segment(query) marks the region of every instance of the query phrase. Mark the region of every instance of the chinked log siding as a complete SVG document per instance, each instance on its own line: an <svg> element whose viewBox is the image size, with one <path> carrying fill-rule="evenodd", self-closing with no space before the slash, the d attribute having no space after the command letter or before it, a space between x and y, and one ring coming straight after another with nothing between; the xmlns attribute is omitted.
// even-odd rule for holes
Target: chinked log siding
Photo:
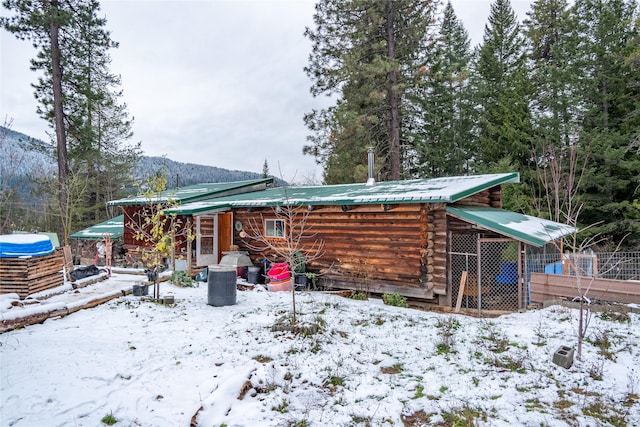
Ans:
<svg viewBox="0 0 640 427"><path fill-rule="evenodd" d="M307 265L308 270L321 273L320 279L325 284L336 288L360 290L377 293L398 292L403 295L429 299L446 292L446 213L444 204L409 204L395 206L385 212L384 205L368 205L350 206L346 212L339 206L315 206L306 219L307 236L306 241L311 244L318 239L324 242L323 256ZM244 232L250 235L263 229L263 219L276 219L276 213L270 208L252 210L239 208L234 211L236 221L242 222ZM234 240L242 250L249 250L249 245L257 244L235 230ZM265 257L273 260L272 253L249 251L256 265ZM306 211L306 207L301 207L300 211Z"/></svg>

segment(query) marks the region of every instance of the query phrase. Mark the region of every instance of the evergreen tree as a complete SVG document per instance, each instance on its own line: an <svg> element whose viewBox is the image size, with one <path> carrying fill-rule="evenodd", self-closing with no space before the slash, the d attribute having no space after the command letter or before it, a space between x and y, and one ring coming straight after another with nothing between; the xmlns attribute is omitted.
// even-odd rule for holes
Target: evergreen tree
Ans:
<svg viewBox="0 0 640 427"><path fill-rule="evenodd" d="M412 95L415 104L416 128L412 133L416 155L416 175L430 177L453 175L462 175L469 172L469 163L473 154L468 146L473 137L473 129L475 112L469 82L469 66L472 55L468 33L461 22L457 17L449 1L444 10L442 23L436 41L425 53L417 87Z"/></svg>
<svg viewBox="0 0 640 427"><path fill-rule="evenodd" d="M407 146L402 134L406 129L405 107L407 86L416 78L416 54L424 50L426 35L431 19L433 2L420 0L319 0L314 17L315 29L307 29L306 33L313 45L306 72L314 82L311 91L313 95L339 95L336 104L326 109L311 112L305 116L305 122L313 133L304 149L305 153L313 155L324 167L324 181L330 183L362 181L366 179L367 146L375 146L378 153L379 178L400 179Z"/></svg>
<svg viewBox="0 0 640 427"><path fill-rule="evenodd" d="M132 136L130 119L125 105L119 102L122 92L118 89L121 83L120 77L111 73L109 67L111 61L108 49L117 47L117 43L111 41L109 32L105 30L106 19L98 17L99 5L97 0L85 1L75 8L74 23L65 47L69 57L75 58L65 80L69 89L67 116L69 123L69 140L71 165L76 175L82 176L89 185L84 196L85 204L79 214L77 226L82 227L112 217L115 213L107 211L106 202L115 198L123 185L128 186L131 182L132 170L140 156L139 143L131 144L127 142Z"/></svg>
<svg viewBox="0 0 640 427"><path fill-rule="evenodd" d="M262 176L264 178L268 178L269 176L269 167L267 161L266 157L263 165L263 169Z"/></svg>
<svg viewBox="0 0 640 427"><path fill-rule="evenodd" d="M524 21L527 41L527 53L533 90L531 103L534 132L534 157L536 161L537 175L535 198L537 213L562 223L569 217L573 217L578 207L575 203L575 198L584 167L583 160L578 159L578 138L580 118L582 114L582 104L581 94L577 89L578 77L572 68L576 48L570 35L571 24L568 18L568 4L566 0L538 0L533 3L531 11L527 13L528 19Z"/></svg>
<svg viewBox="0 0 640 427"><path fill-rule="evenodd" d="M110 59L108 49L118 46L110 38L109 32L105 30L106 19L98 17L99 5L97 0L69 0L58 3L65 19L61 27L59 49L63 72L61 76L62 104L64 109L65 145L69 159L66 192L66 211L64 230L65 240L70 231L112 217L116 212L110 212L105 202L118 197L123 188L131 182L132 170L140 156L139 144L130 144L126 141L131 137L131 121L126 110L126 106L118 101L122 93L118 90L121 78L109 72ZM43 70L44 74L34 86L36 97L40 103L38 112L46 120L51 120L55 115L54 92L52 88L53 74L48 66L52 57L51 52L42 48L32 63L32 70ZM31 2L16 1L6 5L20 10L27 22L38 14L37 10L23 9L24 5ZM27 25L24 31L30 31Z"/></svg>
<svg viewBox="0 0 640 427"><path fill-rule="evenodd" d="M580 200L584 207L579 221L584 225L596 225L588 231L610 237L616 245L626 234L631 233L626 245L639 246L640 242L640 213L634 201L638 196L640 181L640 154L632 146L640 125L640 118L637 113L639 86L632 84L638 81L638 69L630 59L638 49L637 4L632 0L577 0L572 10L572 26L577 43L576 75L585 76L580 82L579 88L584 95L585 111L580 138L580 147L589 158L583 182Z"/></svg>
<svg viewBox="0 0 640 427"><path fill-rule="evenodd" d="M67 152L66 131L64 117L62 80L63 61L60 45L60 32L70 23L70 13L63 6L59 0L35 3L28 0L3 0L3 7L16 13L13 17L0 17L0 26L13 33L21 40L31 40L33 45L38 51L39 60L46 58L46 62L40 62L41 68L49 75L51 95L47 101L50 106L50 121L55 131L56 139L56 154L58 166L58 205L60 212L60 231L63 237L62 241L66 244L70 233L68 201L69 197L68 191L69 171ZM37 61L32 61L33 68L37 68Z"/></svg>
<svg viewBox="0 0 640 427"><path fill-rule="evenodd" d="M520 172L523 183L518 186L508 186L505 190L504 204L507 208L528 213L531 211L531 192L530 187L535 179L535 170L532 159L532 134L531 115L529 107L530 91L524 51L525 45L516 16L508 0L497 0L491 5L489 21L485 28L483 40L478 52L474 75L480 114L476 152L476 172L504 172L504 168L515 169Z"/></svg>

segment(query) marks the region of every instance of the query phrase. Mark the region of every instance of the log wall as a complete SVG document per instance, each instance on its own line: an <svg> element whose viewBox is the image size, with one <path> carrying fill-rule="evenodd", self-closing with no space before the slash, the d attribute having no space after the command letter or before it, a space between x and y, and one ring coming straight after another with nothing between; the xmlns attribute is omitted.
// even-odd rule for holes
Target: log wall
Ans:
<svg viewBox="0 0 640 427"><path fill-rule="evenodd" d="M324 241L325 249L322 257L309 263L306 269L320 273L321 283L338 289L351 289L376 293L397 292L406 296L429 299L435 298L434 293L446 293L446 214L444 204L413 204L409 205L395 205L385 211L384 205L361 205L344 212L340 206L315 206L306 219L308 235L316 235L308 240L310 244L317 240ZM243 222L243 230L250 235L262 229L263 219L277 219L273 209L262 209L251 212L247 209L235 210L235 220ZM273 261L272 253L252 251L249 246L257 244L247 237L243 239L238 231L234 231L234 241L240 249L249 251L255 265L266 256Z"/></svg>
<svg viewBox="0 0 640 427"><path fill-rule="evenodd" d="M59 248L52 254L44 256L23 258L3 258L0 262L0 294L12 293L16 293L23 299L32 294L59 286L64 284L63 268L64 266L64 253L62 248Z"/></svg>

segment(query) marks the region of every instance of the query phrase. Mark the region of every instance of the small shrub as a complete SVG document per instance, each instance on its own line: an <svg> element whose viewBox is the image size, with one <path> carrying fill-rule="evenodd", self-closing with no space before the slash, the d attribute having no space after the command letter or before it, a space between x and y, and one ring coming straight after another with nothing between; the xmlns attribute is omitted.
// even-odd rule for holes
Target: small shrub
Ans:
<svg viewBox="0 0 640 427"><path fill-rule="evenodd" d="M441 413L446 426L474 427L480 424L479 422L487 422L488 417L486 412L479 408L475 408L465 405L450 412Z"/></svg>
<svg viewBox="0 0 640 427"><path fill-rule="evenodd" d="M603 380L604 368L604 359L603 361L602 359L597 362L594 363L589 366L588 371L590 378L591 378L597 381L601 381Z"/></svg>
<svg viewBox="0 0 640 427"><path fill-rule="evenodd" d="M413 399L417 399L421 398L425 396L424 391L424 386L423 386L420 384L418 384L414 395L412 398Z"/></svg>
<svg viewBox="0 0 640 427"><path fill-rule="evenodd" d="M394 293L390 294L384 294L383 297L383 302L387 305L398 307L406 308L408 307L407 300L404 296L402 296L398 293Z"/></svg>
<svg viewBox="0 0 640 427"><path fill-rule="evenodd" d="M611 311L605 311L600 315L600 319L602 320L615 322L626 323L630 323L631 320L628 314L626 313Z"/></svg>
<svg viewBox="0 0 640 427"><path fill-rule="evenodd" d="M289 403L285 400L283 400L279 405L272 407L272 410L275 411L282 413L287 413L288 411L288 407Z"/></svg>
<svg viewBox="0 0 640 427"><path fill-rule="evenodd" d="M355 425L358 425L371 426L372 418L371 416L360 416L352 414L351 417L352 420Z"/></svg>
<svg viewBox="0 0 640 427"><path fill-rule="evenodd" d="M333 386L335 387L340 386L344 386L345 382L345 381L344 377L340 376L333 375L325 379L323 386L324 384L325 388L327 386Z"/></svg>
<svg viewBox="0 0 640 427"><path fill-rule="evenodd" d="M366 293L362 292L356 292L351 294L350 298L356 300L361 300L365 301L368 300L368 297Z"/></svg>
<svg viewBox="0 0 640 427"><path fill-rule="evenodd" d="M518 355L513 355L507 354L499 356L493 356L487 359L486 362L491 365L497 368L519 373L524 374L526 370L525 362L529 355L525 352Z"/></svg>
<svg viewBox="0 0 640 427"><path fill-rule="evenodd" d="M615 360L616 356L614 351L612 351L612 343L610 333L610 331L605 330L599 332L595 334L593 338L587 341L599 349L599 353L605 358L609 360Z"/></svg>
<svg viewBox="0 0 640 427"><path fill-rule="evenodd" d="M312 272L308 272L305 274L307 279L311 284L311 289L314 290L318 290L317 281L317 274Z"/></svg>
<svg viewBox="0 0 640 427"><path fill-rule="evenodd" d="M102 423L110 426L116 424L117 422L117 420L113 415L111 411L110 413L104 416L101 420Z"/></svg>
<svg viewBox="0 0 640 427"><path fill-rule="evenodd" d="M437 354L442 355L451 353L455 353L455 331L460 328L460 322L456 319L452 317L448 317L445 319L439 319L435 326L441 329L441 332L438 337L438 341L436 344L436 348Z"/></svg>
<svg viewBox="0 0 640 427"><path fill-rule="evenodd" d="M182 287L196 287L196 282L184 271L174 271L171 277L171 281L174 285Z"/></svg>
<svg viewBox="0 0 640 427"><path fill-rule="evenodd" d="M544 346L546 343L546 336L544 327L541 316L538 320L538 322L534 332L535 332L536 340L533 345L540 346Z"/></svg>
<svg viewBox="0 0 640 427"><path fill-rule="evenodd" d="M484 334L480 336L482 337L479 343L489 350L495 353L501 353L507 351L509 348L509 341L503 332L499 331L496 327L494 323L489 322L482 326Z"/></svg>

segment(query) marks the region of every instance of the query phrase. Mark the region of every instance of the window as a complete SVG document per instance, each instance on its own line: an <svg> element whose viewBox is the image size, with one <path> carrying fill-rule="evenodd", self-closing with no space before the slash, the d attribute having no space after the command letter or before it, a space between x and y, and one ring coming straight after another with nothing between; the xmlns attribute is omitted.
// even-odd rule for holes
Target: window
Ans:
<svg viewBox="0 0 640 427"><path fill-rule="evenodd" d="M265 219L265 237L270 237L283 238L285 231L285 225L284 220L276 219Z"/></svg>

